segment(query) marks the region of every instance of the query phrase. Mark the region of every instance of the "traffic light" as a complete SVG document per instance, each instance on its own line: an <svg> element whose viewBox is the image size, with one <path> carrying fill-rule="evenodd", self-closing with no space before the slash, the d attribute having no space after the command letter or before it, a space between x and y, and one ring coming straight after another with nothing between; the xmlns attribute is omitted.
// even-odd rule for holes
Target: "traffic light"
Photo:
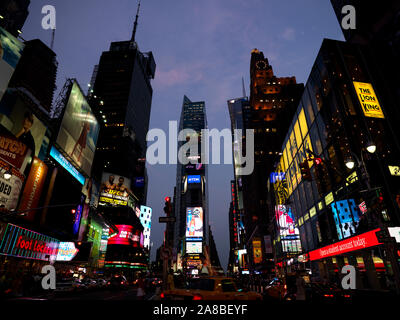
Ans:
<svg viewBox="0 0 400 320"><path fill-rule="evenodd" d="M314 157L313 161L316 166L318 166L322 164L322 158L318 157Z"/></svg>
<svg viewBox="0 0 400 320"><path fill-rule="evenodd" d="M169 197L165 197L165 205L163 209L164 211L167 215L168 217L171 214L172 210L171 202L171 198Z"/></svg>
<svg viewBox="0 0 400 320"><path fill-rule="evenodd" d="M312 181L312 178L308 162L307 159L299 164L302 177L302 179L309 181Z"/></svg>

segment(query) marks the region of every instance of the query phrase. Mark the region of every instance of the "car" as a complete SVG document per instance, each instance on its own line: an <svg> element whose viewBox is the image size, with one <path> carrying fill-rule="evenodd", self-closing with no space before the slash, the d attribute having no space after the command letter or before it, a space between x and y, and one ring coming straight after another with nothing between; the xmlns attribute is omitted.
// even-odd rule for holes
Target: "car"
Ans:
<svg viewBox="0 0 400 320"><path fill-rule="evenodd" d="M286 284L285 284L284 280L278 278L274 278L265 286L264 291L264 297L268 299L269 298L284 300L288 293Z"/></svg>
<svg viewBox="0 0 400 320"><path fill-rule="evenodd" d="M107 283L107 287L111 289L127 289L128 287L128 282L124 275L114 275Z"/></svg>
<svg viewBox="0 0 400 320"><path fill-rule="evenodd" d="M238 287L234 279L226 277L216 276L212 277L205 277L193 278L186 281L182 288L177 288L163 291L160 296L162 300L262 300L262 295L258 293L245 290Z"/></svg>
<svg viewBox="0 0 400 320"><path fill-rule="evenodd" d="M70 292L82 290L84 287L84 285L80 279L76 278L61 278L60 280L56 282L56 288L53 292L60 293Z"/></svg>
<svg viewBox="0 0 400 320"><path fill-rule="evenodd" d="M352 293L349 291L341 289L337 285L333 284L327 284L319 282L312 282L305 285L306 293L306 298L313 301L322 301L326 302L333 301L331 302L346 301L350 301L352 297Z"/></svg>

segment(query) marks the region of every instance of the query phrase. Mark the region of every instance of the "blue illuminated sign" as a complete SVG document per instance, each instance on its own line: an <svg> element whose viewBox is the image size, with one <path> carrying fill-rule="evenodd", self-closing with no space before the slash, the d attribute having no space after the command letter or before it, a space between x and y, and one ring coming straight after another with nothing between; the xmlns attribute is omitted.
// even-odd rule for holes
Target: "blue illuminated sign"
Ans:
<svg viewBox="0 0 400 320"><path fill-rule="evenodd" d="M200 183L201 179L200 175L189 175L187 178L188 183Z"/></svg>
<svg viewBox="0 0 400 320"><path fill-rule="evenodd" d="M62 154L53 146L50 151L50 156L52 157L62 166L73 176L83 185L84 185L85 181L85 177L69 162L68 162Z"/></svg>

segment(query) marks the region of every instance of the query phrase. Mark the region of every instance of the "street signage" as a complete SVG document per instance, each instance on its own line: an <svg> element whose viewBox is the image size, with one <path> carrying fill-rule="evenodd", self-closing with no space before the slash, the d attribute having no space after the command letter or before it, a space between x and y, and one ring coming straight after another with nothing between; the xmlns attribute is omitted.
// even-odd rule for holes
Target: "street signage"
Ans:
<svg viewBox="0 0 400 320"><path fill-rule="evenodd" d="M398 166L388 166L390 172L392 176L400 176L400 167Z"/></svg>
<svg viewBox="0 0 400 320"><path fill-rule="evenodd" d="M174 217L159 217L159 223L172 223L176 222L176 218Z"/></svg>

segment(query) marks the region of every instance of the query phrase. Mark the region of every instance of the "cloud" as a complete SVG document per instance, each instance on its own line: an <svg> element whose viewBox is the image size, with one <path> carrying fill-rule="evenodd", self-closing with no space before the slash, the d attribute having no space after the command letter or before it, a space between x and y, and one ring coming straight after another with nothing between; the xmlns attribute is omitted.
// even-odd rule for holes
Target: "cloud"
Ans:
<svg viewBox="0 0 400 320"><path fill-rule="evenodd" d="M194 83L200 81L204 78L203 74L205 66L204 63L200 62L193 63L187 62L187 63L175 66L169 69L161 69L157 70L154 84L160 89L183 84Z"/></svg>
<svg viewBox="0 0 400 320"><path fill-rule="evenodd" d="M290 41L295 39L295 30L293 28L289 27L286 27L284 31L281 36L282 36L283 39Z"/></svg>

